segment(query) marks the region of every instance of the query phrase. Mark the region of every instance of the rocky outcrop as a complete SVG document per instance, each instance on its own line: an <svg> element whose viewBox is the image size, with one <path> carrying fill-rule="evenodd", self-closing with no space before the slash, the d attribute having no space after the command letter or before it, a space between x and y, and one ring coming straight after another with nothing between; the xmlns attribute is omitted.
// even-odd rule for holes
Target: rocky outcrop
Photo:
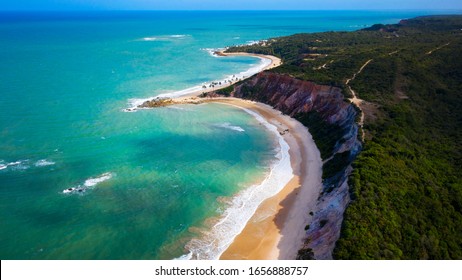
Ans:
<svg viewBox="0 0 462 280"><path fill-rule="evenodd" d="M337 178L329 178L332 180L323 180L323 191L319 196L315 214L306 235L306 241L303 249L310 248L313 250L314 255L314 259L332 259L332 253L335 247L335 243L339 239L345 210L350 201L348 181L348 177L352 170L351 164L348 164L344 170L337 174Z"/></svg>
<svg viewBox="0 0 462 280"><path fill-rule="evenodd" d="M169 106L174 104L174 101L170 98L155 98L155 99L144 101L140 106L139 104L138 108L152 108Z"/></svg>
<svg viewBox="0 0 462 280"><path fill-rule="evenodd" d="M204 102L206 100L201 98L192 96L193 97L173 98L155 98L151 100L148 100L137 106L136 108L142 109L145 108L150 108L165 107L173 105L184 104L200 104Z"/></svg>
<svg viewBox="0 0 462 280"><path fill-rule="evenodd" d="M271 105L282 112L298 119L308 127L318 145L323 141L332 142L329 148L330 153L324 155L323 174L329 174L328 178L323 178L323 190L319 197L317 208L313 215L312 223L307 228L305 244L297 258L303 259L304 255L318 259L331 259L335 243L339 237L345 209L350 200L348 182L348 177L352 170L351 163L359 152L362 146L358 138L358 127L355 121L357 113L353 105L345 100L340 88L330 86L318 85L312 82L299 80L289 76L273 73L263 72L235 86L232 96L257 101ZM314 127L330 126L329 130L311 129ZM316 114L317 118L306 118L312 114ZM329 161L339 161L330 165ZM333 137L338 139L329 139Z"/></svg>

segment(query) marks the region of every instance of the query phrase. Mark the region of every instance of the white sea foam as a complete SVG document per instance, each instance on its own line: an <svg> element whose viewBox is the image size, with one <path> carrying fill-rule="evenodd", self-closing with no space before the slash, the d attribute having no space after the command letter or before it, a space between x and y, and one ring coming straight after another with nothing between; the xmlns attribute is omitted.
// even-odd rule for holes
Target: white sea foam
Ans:
<svg viewBox="0 0 462 280"><path fill-rule="evenodd" d="M195 86L193 87L192 87L178 91L176 91L169 93L165 93L157 95L156 97L161 98L173 98L178 97L196 92L197 92L203 89L202 86Z"/></svg>
<svg viewBox="0 0 462 280"><path fill-rule="evenodd" d="M172 259L174 260L188 260L192 259L192 255L193 256L191 252L185 255L183 255L177 258Z"/></svg>
<svg viewBox="0 0 462 280"><path fill-rule="evenodd" d="M0 160L0 170L2 170L8 168L8 165L4 163L6 162L4 160Z"/></svg>
<svg viewBox="0 0 462 280"><path fill-rule="evenodd" d="M250 40L252 41L248 41L247 40L246 45L248 45L250 46L259 44L263 41L258 41Z"/></svg>
<svg viewBox="0 0 462 280"><path fill-rule="evenodd" d="M214 57L223 57L216 54L216 53L219 52L221 52L225 50L225 48L204 48L200 49L200 50L208 52L209 54L210 55Z"/></svg>
<svg viewBox="0 0 462 280"><path fill-rule="evenodd" d="M62 191L64 194L73 193L82 193L86 191L86 189L81 187L80 184L79 186L66 189Z"/></svg>
<svg viewBox="0 0 462 280"><path fill-rule="evenodd" d="M157 98L174 98L193 93L198 92L203 89L202 86L197 86L189 88L183 90L160 94L159 95L147 98L139 98L129 99L128 101L129 105L130 106L122 111L126 112L133 112L144 108L139 108L138 106L142 105L144 102L156 99Z"/></svg>
<svg viewBox="0 0 462 280"><path fill-rule="evenodd" d="M245 44L237 45L238 46L245 46L260 45L264 45L269 41L267 40L249 40L248 42L247 40ZM235 37L232 39L234 39L238 38L239 40L239 37Z"/></svg>
<svg viewBox="0 0 462 280"><path fill-rule="evenodd" d="M175 34L173 35L165 35L157 36L145 37L140 40L145 41L166 41L174 39L183 39L191 35L179 34Z"/></svg>
<svg viewBox="0 0 462 280"><path fill-rule="evenodd" d="M26 160L22 160L10 162L5 163L4 159L0 161L0 170L4 170L11 167L12 170L25 170L29 168L30 167L28 163L29 161L27 158Z"/></svg>
<svg viewBox="0 0 462 280"><path fill-rule="evenodd" d="M271 59L266 58L259 56L253 56L260 59L260 62L247 70L233 75L229 75L223 79L211 82L211 83L216 82L222 82L226 83L231 80L233 82L237 80L247 78L255 74L260 72L272 63ZM204 49L200 49L207 51L211 56L216 57L223 58L223 56L220 56L216 55L216 52L220 52L226 50L222 48L220 49L206 48ZM249 44L255 44L260 42L262 41L256 41L252 43Z"/></svg>
<svg viewBox="0 0 462 280"><path fill-rule="evenodd" d="M272 63L271 59L266 58L262 57L257 57L261 61L254 65L247 70L236 74L229 75L220 80L213 81L192 87L177 91L166 93L160 94L156 96L146 98L138 99L128 99L129 107L123 110L125 112L133 112L139 110L139 106L145 102L158 98L174 98L194 93L201 93L204 89L209 89L210 85L214 84L215 86L231 84L254 75L260 72ZM221 49L212 49L216 51Z"/></svg>
<svg viewBox="0 0 462 280"><path fill-rule="evenodd" d="M92 187L95 186L100 183L110 179L112 178L113 174L109 172L105 173L104 173L99 176L94 178L90 178L88 179L84 182L84 186L88 187Z"/></svg>
<svg viewBox="0 0 462 280"><path fill-rule="evenodd" d="M79 193L83 193L90 189L94 187L98 184L102 182L106 181L110 179L114 176L114 174L110 172L106 172L96 177L89 178L84 181L83 185L78 185L75 187L68 188L63 190L62 193L66 194Z"/></svg>
<svg viewBox="0 0 462 280"><path fill-rule="evenodd" d="M237 235L242 231L261 203L266 199L275 195L282 190L285 185L290 181L293 176L293 172L290 161L289 150L289 146L280 134L275 126L267 122L263 117L256 113L247 109L241 108L254 117L276 136L278 140L279 148L276 157L277 159L271 167L271 171L261 184L252 186L238 193L232 200L229 207L224 211L219 220L209 231L202 232L202 236L187 243L186 248L189 252L182 256L178 259L218 259L223 252L227 249Z"/></svg>
<svg viewBox="0 0 462 280"><path fill-rule="evenodd" d="M30 160L26 159L27 160L21 160L5 163L4 161L0 161L0 170L4 170L5 169L10 168L13 170L25 170L30 168L32 164L29 164ZM41 159L34 163L33 165L37 167L41 167L55 164L55 162L45 159Z"/></svg>
<svg viewBox="0 0 462 280"><path fill-rule="evenodd" d="M223 123L215 125L217 127L218 127L222 128L236 131L241 132L245 132L245 130L239 126L235 126L230 124L231 123L226 122L224 123Z"/></svg>
<svg viewBox="0 0 462 280"><path fill-rule="evenodd" d="M42 160L38 160L35 164L35 166L40 167L52 165L56 164L55 163L55 162L45 159L40 159Z"/></svg>

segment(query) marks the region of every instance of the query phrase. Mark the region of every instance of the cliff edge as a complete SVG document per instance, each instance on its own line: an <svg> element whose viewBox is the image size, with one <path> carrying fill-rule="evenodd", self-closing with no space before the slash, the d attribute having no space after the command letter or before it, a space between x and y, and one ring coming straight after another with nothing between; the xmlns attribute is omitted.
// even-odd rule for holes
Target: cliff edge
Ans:
<svg viewBox="0 0 462 280"><path fill-rule="evenodd" d="M286 75L263 72L239 84L235 85L231 95L235 97L261 102L270 105L284 113L297 119L308 128L320 150L324 161L323 170L323 189L319 196L316 211L306 215L313 215L312 223L306 227L306 239L304 247L299 251L298 259L314 258L319 259L331 259L336 240L338 240L343 219L343 214L350 200L348 182L348 177L352 170L351 163L359 152L362 146L358 138L358 126L355 121L357 113L353 105L345 101L340 88L331 86L319 85L312 82L299 80Z"/></svg>

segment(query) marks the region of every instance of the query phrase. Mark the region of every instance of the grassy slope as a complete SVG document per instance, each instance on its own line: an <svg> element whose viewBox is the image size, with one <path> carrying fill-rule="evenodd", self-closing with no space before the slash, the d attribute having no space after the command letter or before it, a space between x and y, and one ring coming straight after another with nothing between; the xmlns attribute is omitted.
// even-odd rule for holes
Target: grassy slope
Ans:
<svg viewBox="0 0 462 280"><path fill-rule="evenodd" d="M363 151L354 162L354 170L350 180L350 190L353 199L346 212L341 236L334 252L335 258L354 259L462 259L462 184L461 173L462 85L462 16L449 17L424 17L411 20L403 25L375 26L369 30L353 32L333 32L310 34L300 34L271 40L270 46L251 46L238 48L242 51L273 54L282 57L286 64L271 71L289 74L297 78L346 88L345 83L369 58L374 60L350 84L362 99L378 105L377 119L366 119L365 128L368 136ZM426 52L449 43L427 56ZM326 63L326 67L317 69Z"/></svg>

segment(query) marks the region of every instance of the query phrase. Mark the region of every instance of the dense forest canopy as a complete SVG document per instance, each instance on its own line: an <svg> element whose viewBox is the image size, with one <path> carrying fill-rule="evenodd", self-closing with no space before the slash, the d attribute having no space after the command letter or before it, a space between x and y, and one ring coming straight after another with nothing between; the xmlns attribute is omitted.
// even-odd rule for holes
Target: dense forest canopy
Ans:
<svg viewBox="0 0 462 280"><path fill-rule="evenodd" d="M273 39L251 46L230 47L229 52L240 51L275 55L283 59L284 65L269 71L287 74L295 78L341 87L346 97L352 97L347 82L368 60L372 61L348 84L364 102L361 106L365 116L365 141L362 151L353 163L354 170L349 179L351 202L346 211L340 238L337 242L334 257L340 259L462 259L462 140L462 16L430 16L405 20L393 25L378 24L355 32L330 32L295 35Z"/></svg>

